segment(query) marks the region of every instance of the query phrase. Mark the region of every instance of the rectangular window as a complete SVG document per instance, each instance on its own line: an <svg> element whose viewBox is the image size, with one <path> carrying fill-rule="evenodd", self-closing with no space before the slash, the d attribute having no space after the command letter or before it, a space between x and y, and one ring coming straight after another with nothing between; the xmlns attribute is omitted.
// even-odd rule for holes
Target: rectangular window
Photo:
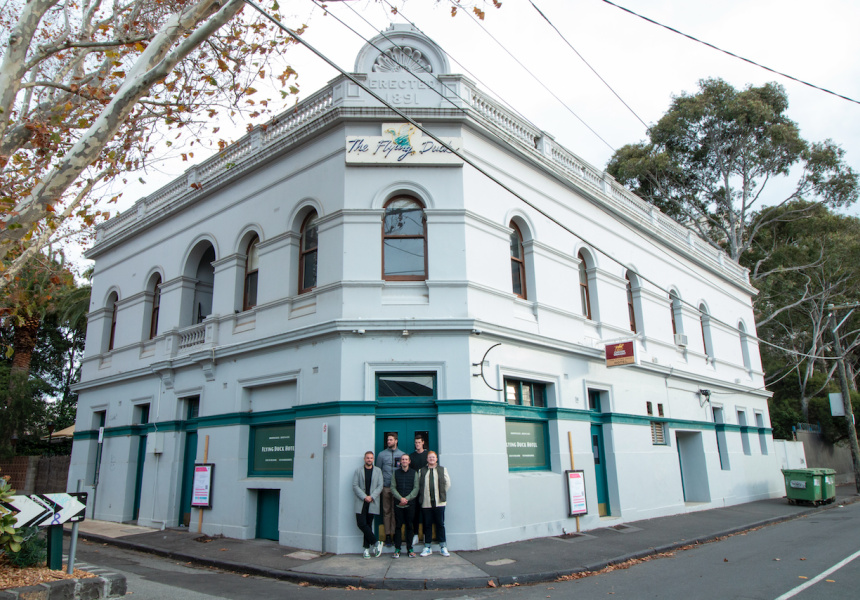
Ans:
<svg viewBox="0 0 860 600"><path fill-rule="evenodd" d="M746 418L744 410L737 410L738 424L740 428L743 451L745 455L751 455L751 450Z"/></svg>
<svg viewBox="0 0 860 600"><path fill-rule="evenodd" d="M136 424L145 424L149 423L150 407L150 403L135 405L135 416L134 420Z"/></svg>
<svg viewBox="0 0 860 600"><path fill-rule="evenodd" d="M186 420L197 419L199 416L199 396L195 396L186 399Z"/></svg>
<svg viewBox="0 0 860 600"><path fill-rule="evenodd" d="M427 398L432 399L436 398L436 373L377 373L376 380L377 398Z"/></svg>
<svg viewBox="0 0 860 600"><path fill-rule="evenodd" d="M667 445L665 433L665 423L651 421L651 425L652 445Z"/></svg>
<svg viewBox="0 0 860 600"><path fill-rule="evenodd" d="M509 471L528 470L546 470L550 468L548 455L547 438L547 424L543 421L526 421L506 420L506 441Z"/></svg>
<svg viewBox="0 0 860 600"><path fill-rule="evenodd" d="M505 378L505 390L506 400L508 404L523 406L546 407L546 384Z"/></svg>
<svg viewBox="0 0 860 600"><path fill-rule="evenodd" d="M588 409L594 411L598 412L602 412L601 392L598 390L588 389Z"/></svg>
<svg viewBox="0 0 860 600"><path fill-rule="evenodd" d="M720 461L722 470L730 470L730 462L727 450L727 444L725 431L725 427L722 408L716 407L712 407L713 420L715 424L716 438Z"/></svg>
<svg viewBox="0 0 860 600"><path fill-rule="evenodd" d="M295 422L272 425L251 427L248 473L248 477L292 477L295 454Z"/></svg>
<svg viewBox="0 0 860 600"><path fill-rule="evenodd" d="M765 428L763 417L762 413L755 413L756 426L759 430L759 439L761 451L763 455L767 455L768 453L766 434L764 430Z"/></svg>

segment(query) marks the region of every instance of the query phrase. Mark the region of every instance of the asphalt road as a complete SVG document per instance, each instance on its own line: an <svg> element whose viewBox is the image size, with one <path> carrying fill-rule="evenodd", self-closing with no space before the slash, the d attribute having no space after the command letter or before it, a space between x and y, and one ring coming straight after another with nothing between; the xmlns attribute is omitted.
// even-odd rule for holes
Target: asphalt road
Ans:
<svg viewBox="0 0 860 600"><path fill-rule="evenodd" d="M411 592L378 590L325 589L189 566L169 560L86 542L79 544L78 559L125 574L135 600L172 598L177 600L290 598L297 600L313 600L321 598L383 599L409 597L418 599L455 598L463 600L530 600L539 598L616 599L713 599L810 600L814 599L853 600L860 596L860 502L757 530L621 569L572 581L495 589Z"/></svg>

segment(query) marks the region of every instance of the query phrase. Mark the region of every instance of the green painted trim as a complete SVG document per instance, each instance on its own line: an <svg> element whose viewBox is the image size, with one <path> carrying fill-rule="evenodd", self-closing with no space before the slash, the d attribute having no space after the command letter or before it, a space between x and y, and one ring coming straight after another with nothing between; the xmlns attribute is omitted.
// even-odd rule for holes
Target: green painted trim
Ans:
<svg viewBox="0 0 860 600"><path fill-rule="evenodd" d="M300 419L335 416L371 416L375 414L376 408L376 403L371 401L339 401L337 402L325 402L299 406L295 408L296 412L296 418Z"/></svg>
<svg viewBox="0 0 860 600"><path fill-rule="evenodd" d="M595 424L624 424L650 427L650 422L661 422L674 429L696 429L721 432L743 432L761 434L772 434L772 428L763 428L751 425L717 424L712 422L620 413L604 413L588 410L553 407L542 408L521 406L495 401L468 399L430 400L423 398L405 398L376 401L353 401L325 402L256 413L241 412L199 417L187 420L175 420L137 425L128 425L105 428L104 437L141 436L153 431L170 432L186 432L200 429L231 426L253 426L312 418L342 416L373 416L377 418L431 418L441 414L479 414L521 420L569 421L589 422ZM77 441L98 439L98 429L75 432L73 439Z"/></svg>
<svg viewBox="0 0 860 600"><path fill-rule="evenodd" d="M436 400L437 409L439 414L477 414L501 416L505 415L505 404L498 401L491 401L467 399L452 399L448 400Z"/></svg>

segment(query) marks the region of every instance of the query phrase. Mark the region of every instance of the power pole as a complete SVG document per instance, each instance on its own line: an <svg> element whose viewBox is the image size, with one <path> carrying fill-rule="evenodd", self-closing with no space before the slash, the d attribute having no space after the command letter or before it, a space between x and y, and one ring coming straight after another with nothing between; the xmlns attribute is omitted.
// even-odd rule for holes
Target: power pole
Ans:
<svg viewBox="0 0 860 600"><path fill-rule="evenodd" d="M828 309L830 310L829 319L834 342L834 347L837 357L838 370L844 410L848 421L848 431L852 457L856 490L860 495L860 446L858 440L845 365L843 351L840 338L837 331L839 326L836 322L835 310L849 308L855 309L856 305L837 306L829 305Z"/></svg>

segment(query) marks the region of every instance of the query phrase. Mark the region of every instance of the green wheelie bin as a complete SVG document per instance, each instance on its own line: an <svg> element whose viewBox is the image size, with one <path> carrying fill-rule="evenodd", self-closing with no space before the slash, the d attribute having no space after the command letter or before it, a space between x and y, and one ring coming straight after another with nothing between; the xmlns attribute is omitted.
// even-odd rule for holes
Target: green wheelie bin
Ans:
<svg viewBox="0 0 860 600"><path fill-rule="evenodd" d="M790 504L805 502L816 504L822 502L822 483L823 477L818 473L818 469L810 468L805 469L782 469L785 481L786 496Z"/></svg>
<svg viewBox="0 0 860 600"><path fill-rule="evenodd" d="M819 468L818 470L822 480L822 502L827 503L832 503L835 499L836 493L835 476L836 472L834 469L826 468Z"/></svg>

